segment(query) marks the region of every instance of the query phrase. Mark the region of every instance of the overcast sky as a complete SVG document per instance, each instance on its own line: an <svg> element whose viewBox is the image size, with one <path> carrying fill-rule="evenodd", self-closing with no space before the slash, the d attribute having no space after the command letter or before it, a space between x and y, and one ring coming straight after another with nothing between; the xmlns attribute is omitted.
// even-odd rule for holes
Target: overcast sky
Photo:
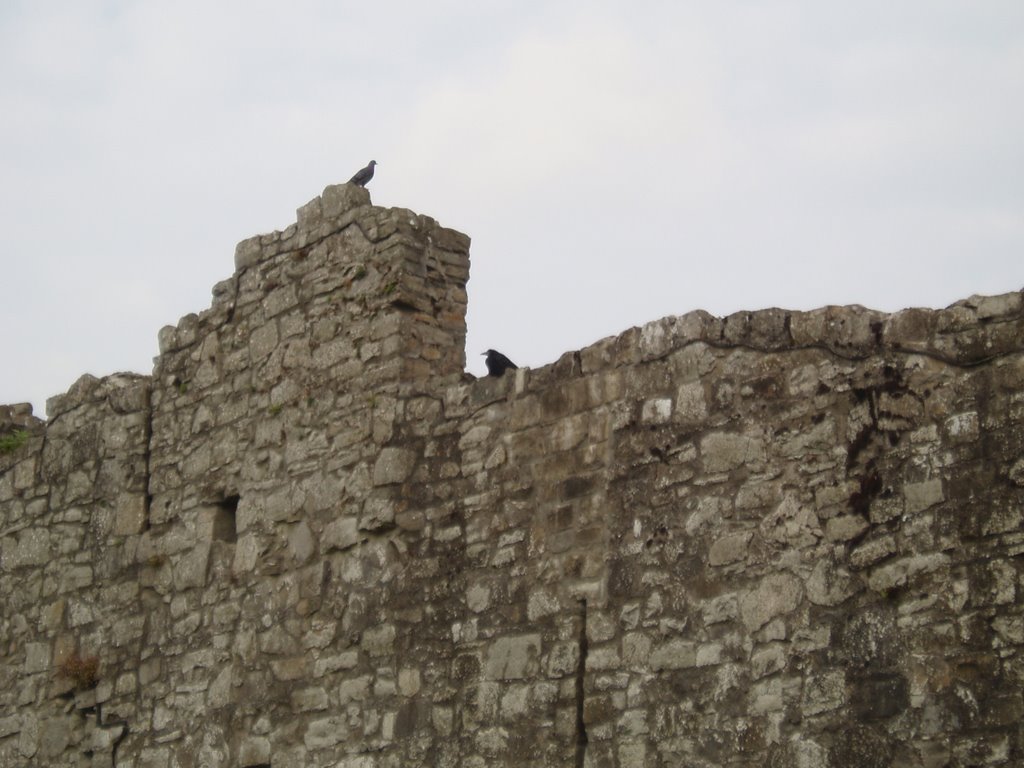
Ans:
<svg viewBox="0 0 1024 768"><path fill-rule="evenodd" d="M702 307L716 314L775 306L799 309L852 302L883 310L948 304L973 293L1001 293L1024 288L1024 4L1021 0L695 1L341 2L337 0L124 2L0 0L0 328L0 404L31 400L40 415L48 397L66 390L82 373L151 372L159 328L209 306L211 286L232 274L235 242L294 222L296 208L375 158L380 164L369 188L375 205L408 207L472 236L467 369L483 375L482 350L494 346L522 365L537 366L636 324Z"/></svg>

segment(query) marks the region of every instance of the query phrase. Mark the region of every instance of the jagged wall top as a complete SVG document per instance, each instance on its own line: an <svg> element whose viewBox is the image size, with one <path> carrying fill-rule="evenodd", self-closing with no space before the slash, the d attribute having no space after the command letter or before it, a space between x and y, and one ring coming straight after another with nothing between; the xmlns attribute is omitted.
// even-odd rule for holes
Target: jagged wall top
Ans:
<svg viewBox="0 0 1024 768"><path fill-rule="evenodd" d="M1010 765L1024 760L1023 699L1024 488L1024 304L1020 293L886 315L857 307L667 317L564 356L551 366L478 381L462 377L467 239L408 212L373 208L361 190L329 187L289 229L240 244L235 275L217 286L213 307L164 330L154 376L84 377L54 403L54 417L0 462L0 764L70 765L403 768L407 766L701 766ZM0 411L8 422L32 418L18 407Z"/></svg>

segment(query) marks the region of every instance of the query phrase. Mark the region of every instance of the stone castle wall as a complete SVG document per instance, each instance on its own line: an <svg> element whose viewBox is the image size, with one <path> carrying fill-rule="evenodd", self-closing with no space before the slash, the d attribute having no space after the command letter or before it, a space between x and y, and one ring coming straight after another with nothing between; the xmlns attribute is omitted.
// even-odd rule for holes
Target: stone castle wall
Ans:
<svg viewBox="0 0 1024 768"><path fill-rule="evenodd" d="M0 407L0 434L26 437L0 456L0 764L137 768L255 767L716 766L825 767L1014 765L1024 763L1023 497L1024 493L1024 303L1020 292L888 315L854 307L670 317L566 355L550 367L477 380L463 374L469 238L406 210L373 208L365 191L345 185L326 189L287 230L240 243L233 277L215 287L212 308L163 330L153 376L86 377L48 404L49 422L36 421L24 407Z"/></svg>

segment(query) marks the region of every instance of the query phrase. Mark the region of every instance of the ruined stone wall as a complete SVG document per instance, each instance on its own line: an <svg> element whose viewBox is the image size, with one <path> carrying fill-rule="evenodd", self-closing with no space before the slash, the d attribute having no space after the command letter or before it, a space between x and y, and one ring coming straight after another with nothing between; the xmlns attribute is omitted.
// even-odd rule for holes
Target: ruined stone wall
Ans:
<svg viewBox="0 0 1024 768"><path fill-rule="evenodd" d="M564 356L552 366L479 380L463 375L468 238L405 210L372 208L364 190L342 185L300 209L297 226L239 244L235 276L215 287L212 308L163 330L153 376L86 377L50 405L46 425L19 409L0 410L0 434L24 429L22 444L0 455L0 765L168 767L223 766L390 768L401 766L759 766L786 767L1015 765L1024 762L1021 566L1024 483L1024 304L1019 293L888 315L853 307L667 318Z"/></svg>
<svg viewBox="0 0 1024 768"><path fill-rule="evenodd" d="M0 593L3 597L0 644L0 765L111 765L112 752L126 729L116 716L103 717L103 702L138 695L147 610L137 575L136 542L146 523L146 488L149 429L149 378L122 374L100 380L84 375L68 393L50 400L48 424L27 417L11 418L0 410L0 434L22 433L28 439L16 449L0 453ZM75 760L88 752L97 757L95 762Z"/></svg>

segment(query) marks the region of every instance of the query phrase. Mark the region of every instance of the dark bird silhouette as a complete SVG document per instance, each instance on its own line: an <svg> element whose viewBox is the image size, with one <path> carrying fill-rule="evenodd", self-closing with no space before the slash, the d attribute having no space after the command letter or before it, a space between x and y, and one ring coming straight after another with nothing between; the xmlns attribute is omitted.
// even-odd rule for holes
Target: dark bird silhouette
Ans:
<svg viewBox="0 0 1024 768"><path fill-rule="evenodd" d="M374 166L377 164L375 160L371 160L367 166L363 168L353 175L349 182L358 186L363 187L374 177Z"/></svg>
<svg viewBox="0 0 1024 768"><path fill-rule="evenodd" d="M519 368L508 357L492 349L488 349L486 352L481 354L486 355L485 363L487 367L489 376L499 377L503 375L506 370Z"/></svg>

